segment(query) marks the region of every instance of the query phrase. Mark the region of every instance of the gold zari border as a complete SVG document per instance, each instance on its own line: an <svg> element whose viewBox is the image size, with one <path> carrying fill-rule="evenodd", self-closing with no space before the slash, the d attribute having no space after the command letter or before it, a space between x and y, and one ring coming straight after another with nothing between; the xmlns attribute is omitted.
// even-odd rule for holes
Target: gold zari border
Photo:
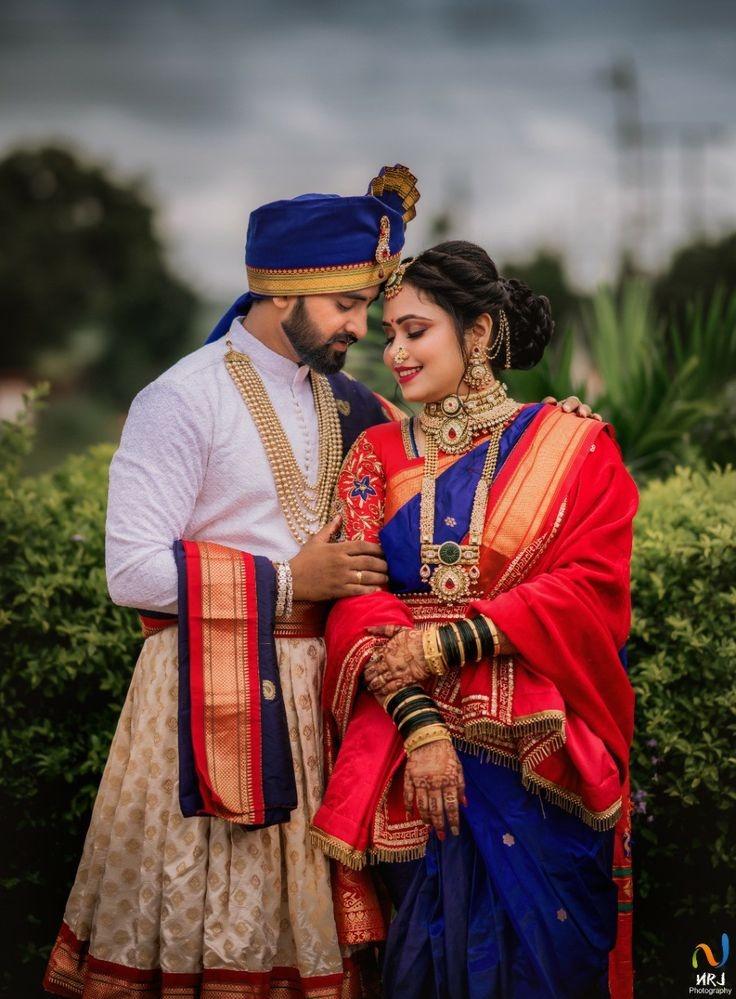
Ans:
<svg viewBox="0 0 736 999"><path fill-rule="evenodd" d="M347 843L312 826L310 830L310 839L313 846L332 859L337 861L352 870L361 870L365 865L365 852L352 847Z"/></svg>
<svg viewBox="0 0 736 999"><path fill-rule="evenodd" d="M250 291L257 294L272 295L303 295L331 293L358 290L382 283L393 273L400 261L400 252L381 262L368 261L355 264L339 265L331 267L271 270L246 267Z"/></svg>

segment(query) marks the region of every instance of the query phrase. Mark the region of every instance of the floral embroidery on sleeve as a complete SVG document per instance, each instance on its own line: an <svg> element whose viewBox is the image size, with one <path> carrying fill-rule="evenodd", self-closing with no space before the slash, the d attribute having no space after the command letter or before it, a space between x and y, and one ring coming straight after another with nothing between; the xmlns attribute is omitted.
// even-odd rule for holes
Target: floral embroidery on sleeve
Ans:
<svg viewBox="0 0 736 999"><path fill-rule="evenodd" d="M385 491L385 476L383 467L370 442L361 434L350 449L338 478L336 489L334 512L342 515L340 539L378 542L378 531L383 527Z"/></svg>

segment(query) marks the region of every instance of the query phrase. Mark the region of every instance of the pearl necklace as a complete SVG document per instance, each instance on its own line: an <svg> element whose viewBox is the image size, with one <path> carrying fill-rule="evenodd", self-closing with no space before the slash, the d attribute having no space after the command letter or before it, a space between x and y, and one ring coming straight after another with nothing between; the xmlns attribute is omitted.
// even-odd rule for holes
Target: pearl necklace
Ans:
<svg viewBox="0 0 736 999"><path fill-rule="evenodd" d="M280 506L292 535L299 544L303 544L327 522L333 494L342 460L343 443L337 407L329 382L325 376L310 371L318 425L319 459L317 482L313 485L307 481L295 457L289 440L268 396L265 386L250 358L246 355L233 350L229 340L225 361L228 371L251 414L272 471Z"/></svg>

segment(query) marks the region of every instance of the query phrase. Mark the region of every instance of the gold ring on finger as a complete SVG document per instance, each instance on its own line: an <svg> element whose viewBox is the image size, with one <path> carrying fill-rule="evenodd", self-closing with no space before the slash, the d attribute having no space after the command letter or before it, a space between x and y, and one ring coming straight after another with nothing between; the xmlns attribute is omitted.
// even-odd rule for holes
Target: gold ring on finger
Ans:
<svg viewBox="0 0 736 999"><path fill-rule="evenodd" d="M362 570L357 570L357 585L361 585L362 583Z"/></svg>

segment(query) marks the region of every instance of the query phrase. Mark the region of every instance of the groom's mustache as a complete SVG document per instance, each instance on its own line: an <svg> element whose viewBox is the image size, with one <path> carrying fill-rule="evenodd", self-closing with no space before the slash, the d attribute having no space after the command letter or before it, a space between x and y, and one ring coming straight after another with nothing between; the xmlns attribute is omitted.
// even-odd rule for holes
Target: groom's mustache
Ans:
<svg viewBox="0 0 736 999"><path fill-rule="evenodd" d="M332 338L328 342L328 346L337 343L343 343L349 346L357 342L358 338L351 334L340 334Z"/></svg>

